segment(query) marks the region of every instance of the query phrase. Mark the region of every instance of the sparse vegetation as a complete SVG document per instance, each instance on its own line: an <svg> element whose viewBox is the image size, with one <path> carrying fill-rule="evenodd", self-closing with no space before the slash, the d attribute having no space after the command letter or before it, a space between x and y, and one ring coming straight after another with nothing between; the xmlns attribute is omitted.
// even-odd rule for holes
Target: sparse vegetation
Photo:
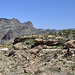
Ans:
<svg viewBox="0 0 75 75"><path fill-rule="evenodd" d="M13 43L7 44L2 44L1 43L0 48L7 48L10 50L2 52L1 50L0 59L0 71L3 75L6 72L7 75L13 74L12 75L18 74L25 75L25 74L28 75L42 75L47 74L45 75L53 74L57 74L62 75L66 74L67 75L71 74L72 75L75 68L74 60L75 58L75 42L74 33L75 31L69 30L62 30L62 31L50 33L48 34L36 35L32 34L34 35L23 35L18 37L18 36L15 38ZM71 36L73 38L70 38L70 34Z"/></svg>

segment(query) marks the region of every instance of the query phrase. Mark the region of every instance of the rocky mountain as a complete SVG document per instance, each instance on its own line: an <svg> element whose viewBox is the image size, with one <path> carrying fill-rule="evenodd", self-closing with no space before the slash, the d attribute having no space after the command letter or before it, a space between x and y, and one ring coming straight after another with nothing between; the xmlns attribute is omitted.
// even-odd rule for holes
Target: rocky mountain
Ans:
<svg viewBox="0 0 75 75"><path fill-rule="evenodd" d="M50 32L42 29L38 29L34 28L32 22L30 21L22 23L18 20L14 18L12 19L0 18L0 41L1 43L5 43L6 40L7 42L12 40L11 39L15 38L14 37L23 35L28 34L37 34L46 33Z"/></svg>

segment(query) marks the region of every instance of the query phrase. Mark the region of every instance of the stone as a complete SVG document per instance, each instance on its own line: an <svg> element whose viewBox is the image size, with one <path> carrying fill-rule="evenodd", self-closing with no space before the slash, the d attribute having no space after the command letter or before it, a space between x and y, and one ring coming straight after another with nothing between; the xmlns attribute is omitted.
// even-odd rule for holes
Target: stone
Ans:
<svg viewBox="0 0 75 75"><path fill-rule="evenodd" d="M15 54L15 50L14 52L13 50L9 52L8 57L14 55Z"/></svg>
<svg viewBox="0 0 75 75"><path fill-rule="evenodd" d="M21 42L14 45L15 50L16 49L23 50L23 49L27 49L27 46L23 45Z"/></svg>

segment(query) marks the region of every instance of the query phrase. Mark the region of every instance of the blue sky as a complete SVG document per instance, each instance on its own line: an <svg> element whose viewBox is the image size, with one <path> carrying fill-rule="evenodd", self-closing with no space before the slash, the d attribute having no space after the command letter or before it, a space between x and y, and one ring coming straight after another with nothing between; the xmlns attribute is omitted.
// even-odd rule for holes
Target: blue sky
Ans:
<svg viewBox="0 0 75 75"><path fill-rule="evenodd" d="M38 28L49 29L64 29L71 28L75 28L75 0L0 0L0 18L6 18L10 19L15 18L21 21L22 22L31 21L33 23L34 27Z"/></svg>

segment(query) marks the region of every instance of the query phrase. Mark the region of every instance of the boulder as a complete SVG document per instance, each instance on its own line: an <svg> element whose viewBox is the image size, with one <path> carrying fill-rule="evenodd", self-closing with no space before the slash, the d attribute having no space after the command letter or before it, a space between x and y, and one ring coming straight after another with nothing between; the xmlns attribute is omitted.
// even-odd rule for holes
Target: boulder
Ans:
<svg viewBox="0 0 75 75"><path fill-rule="evenodd" d="M56 39L63 39L63 37L59 36L60 37L56 37Z"/></svg>
<svg viewBox="0 0 75 75"><path fill-rule="evenodd" d="M15 50L16 49L23 50L23 49L27 49L27 46L23 45L21 42L14 45Z"/></svg>
<svg viewBox="0 0 75 75"><path fill-rule="evenodd" d="M43 49L47 49L47 45L43 45L43 47L42 45Z"/></svg>
<svg viewBox="0 0 75 75"><path fill-rule="evenodd" d="M52 35L48 35L48 38L54 38L56 36Z"/></svg>
<svg viewBox="0 0 75 75"><path fill-rule="evenodd" d="M47 43L48 46L54 46L59 45L59 41L57 40L48 40Z"/></svg>
<svg viewBox="0 0 75 75"><path fill-rule="evenodd" d="M12 50L12 51L9 52L8 57L16 54L13 54L16 52Z"/></svg>
<svg viewBox="0 0 75 75"><path fill-rule="evenodd" d="M38 44L42 43L44 41L42 39L38 38L39 39L35 39L35 43Z"/></svg>
<svg viewBox="0 0 75 75"><path fill-rule="evenodd" d="M39 39L35 39L35 43L41 45L39 44L47 45L54 46L59 44L59 41L57 40L47 40Z"/></svg>
<svg viewBox="0 0 75 75"><path fill-rule="evenodd" d="M57 40L45 40L38 38L40 39L35 39L35 41L34 45L31 46L31 48L33 48L40 45L44 45L51 46L55 46L59 45L59 41ZM46 47L45 46L45 48L46 48Z"/></svg>

